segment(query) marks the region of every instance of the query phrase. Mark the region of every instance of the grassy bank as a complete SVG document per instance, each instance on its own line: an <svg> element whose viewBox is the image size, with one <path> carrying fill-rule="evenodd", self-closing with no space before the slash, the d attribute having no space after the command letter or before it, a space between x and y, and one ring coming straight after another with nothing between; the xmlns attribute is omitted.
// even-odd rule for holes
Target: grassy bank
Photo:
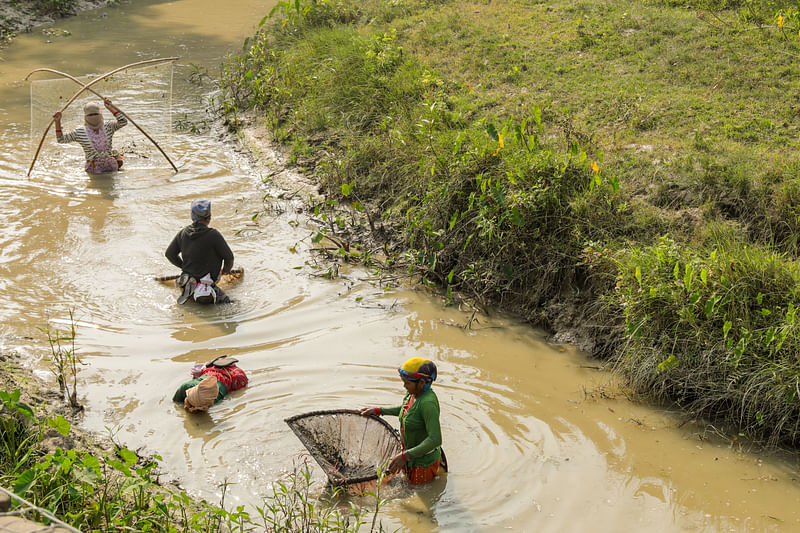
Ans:
<svg viewBox="0 0 800 533"><path fill-rule="evenodd" d="M514 309L538 324L583 327L595 340L595 352L628 377L632 387L658 401L677 402L690 413L727 423L729 429L772 444L797 445L800 440L800 342L796 326L800 184L797 135L800 40L797 8L770 1L632 1L474 2L462 0L379 2L301 0L279 3L272 17L222 66L223 110L236 128L241 112L255 110L301 166L318 176L329 202L314 208L330 222L329 233L352 224L334 210L343 203L364 214L362 225L443 288Z"/></svg>

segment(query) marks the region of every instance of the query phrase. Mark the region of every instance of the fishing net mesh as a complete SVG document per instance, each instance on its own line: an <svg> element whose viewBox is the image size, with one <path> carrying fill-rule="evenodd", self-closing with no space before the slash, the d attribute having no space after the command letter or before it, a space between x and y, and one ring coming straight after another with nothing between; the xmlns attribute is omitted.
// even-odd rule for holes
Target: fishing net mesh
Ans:
<svg viewBox="0 0 800 533"><path fill-rule="evenodd" d="M312 412L287 418L286 422L333 483L339 485L346 485L378 479L378 468L385 469L390 459L403 449L397 431L382 418L362 416L356 410L330 410Z"/></svg>
<svg viewBox="0 0 800 533"><path fill-rule="evenodd" d="M167 153L171 154L172 117L173 63L169 62L135 67L121 71L95 84L91 88L101 95L108 98L156 141ZM47 79L34 79L30 84L31 118L31 131L28 155L32 157L54 113L62 108L80 88L74 80L60 77ZM152 168L168 166L168 162L153 144L131 123L115 134L112 147L126 158L126 164L134 163L136 167ZM83 168L83 150L76 144L57 144L52 125L45 138L38 161L46 168L67 165ZM83 125L83 106L89 102L100 104L105 121L115 120L110 112L105 109L100 98L86 90L63 112L62 125L65 134ZM84 84L96 79L96 75L78 76L73 72L68 72ZM55 76L47 72L39 72L36 76Z"/></svg>

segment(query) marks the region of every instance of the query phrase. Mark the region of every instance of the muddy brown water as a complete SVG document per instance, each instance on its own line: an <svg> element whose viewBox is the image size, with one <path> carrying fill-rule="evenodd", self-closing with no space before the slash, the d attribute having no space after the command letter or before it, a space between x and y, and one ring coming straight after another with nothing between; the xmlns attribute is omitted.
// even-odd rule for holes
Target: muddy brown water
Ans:
<svg viewBox="0 0 800 533"><path fill-rule="evenodd" d="M41 161L28 179L32 125L29 84L20 80L33 68L45 66L80 75L104 72L133 61L176 55L171 118L201 119L212 87L187 81L203 66L213 73L228 50L235 50L271 7L269 2L180 0L171 2L140 1L88 12L56 24L55 30L24 35L0 53L0 284L5 304L0 309L2 349L19 351L39 374L49 377L42 327L68 328L68 311L73 308L78 329L77 346L83 358L79 388L87 409L82 425L103 433L108 427L124 444L162 455L164 471L196 495L217 501L220 482L232 482L226 501L254 506L272 483L290 470L304 450L282 419L305 411L396 403L403 393L394 368L410 355L427 355L438 362L444 441L452 472L419 491L395 486L381 516L387 527L412 532L800 531L800 490L795 459L748 452L740 444L701 438L699 429L666 411L585 392L615 389L612 377L591 367L597 364L570 347L549 345L541 334L505 316L482 317L472 331L456 327L470 317L427 293L376 286L362 269L343 269L333 281L317 276L309 248L312 229L289 201L272 201L273 209L253 223L250 217L262 207L264 169L253 165L213 131L197 133L175 128L168 147L181 171L176 175L163 160L130 157L123 173L89 179L80 169L80 149L45 144ZM247 275L230 293L237 303L223 308L176 307L174 290L149 278L172 272L162 251L187 219L189 200L202 196L213 200L212 224L226 235ZM170 400L175 387L188 378L191 365L221 354L233 354L250 376L250 385L201 416L189 416ZM134 110L143 85L110 95L118 105ZM147 143L131 126L117 133L116 144Z"/></svg>

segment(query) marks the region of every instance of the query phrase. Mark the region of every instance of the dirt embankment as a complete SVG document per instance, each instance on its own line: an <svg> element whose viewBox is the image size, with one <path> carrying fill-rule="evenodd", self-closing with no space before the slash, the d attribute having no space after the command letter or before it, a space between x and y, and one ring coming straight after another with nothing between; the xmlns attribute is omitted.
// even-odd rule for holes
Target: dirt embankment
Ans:
<svg viewBox="0 0 800 533"><path fill-rule="evenodd" d="M13 352L0 353L0 391L12 392L19 388L21 394L20 401L32 407L39 416L47 417L64 416L72 425L69 436L63 436L54 429L48 429L41 443L44 452L51 453L58 447L65 449L77 448L102 455L113 451L113 445L108 438L91 434L80 429L79 424L82 411L71 408L59 392L56 384L51 384L40 378L24 365L17 354Z"/></svg>
<svg viewBox="0 0 800 533"><path fill-rule="evenodd" d="M57 8L41 0L19 0L13 1L0 2L0 46L9 43L17 34L30 32L36 27L53 23L60 19L74 15L81 11L87 10L118 3L113 0L76 0L72 2L67 1L57 2L61 6Z"/></svg>

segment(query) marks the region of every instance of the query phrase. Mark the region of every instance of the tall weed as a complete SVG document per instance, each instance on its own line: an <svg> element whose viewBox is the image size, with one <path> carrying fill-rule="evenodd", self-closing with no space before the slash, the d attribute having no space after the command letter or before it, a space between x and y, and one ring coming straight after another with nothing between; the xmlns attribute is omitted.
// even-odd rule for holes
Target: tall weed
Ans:
<svg viewBox="0 0 800 533"><path fill-rule="evenodd" d="M82 408L77 397L77 378L80 359L75 346L76 330L72 309L69 313L70 323L70 330L65 332L58 329L52 330L49 326L45 328L39 328L47 337L50 348L50 368L58 384L61 392L73 408Z"/></svg>

